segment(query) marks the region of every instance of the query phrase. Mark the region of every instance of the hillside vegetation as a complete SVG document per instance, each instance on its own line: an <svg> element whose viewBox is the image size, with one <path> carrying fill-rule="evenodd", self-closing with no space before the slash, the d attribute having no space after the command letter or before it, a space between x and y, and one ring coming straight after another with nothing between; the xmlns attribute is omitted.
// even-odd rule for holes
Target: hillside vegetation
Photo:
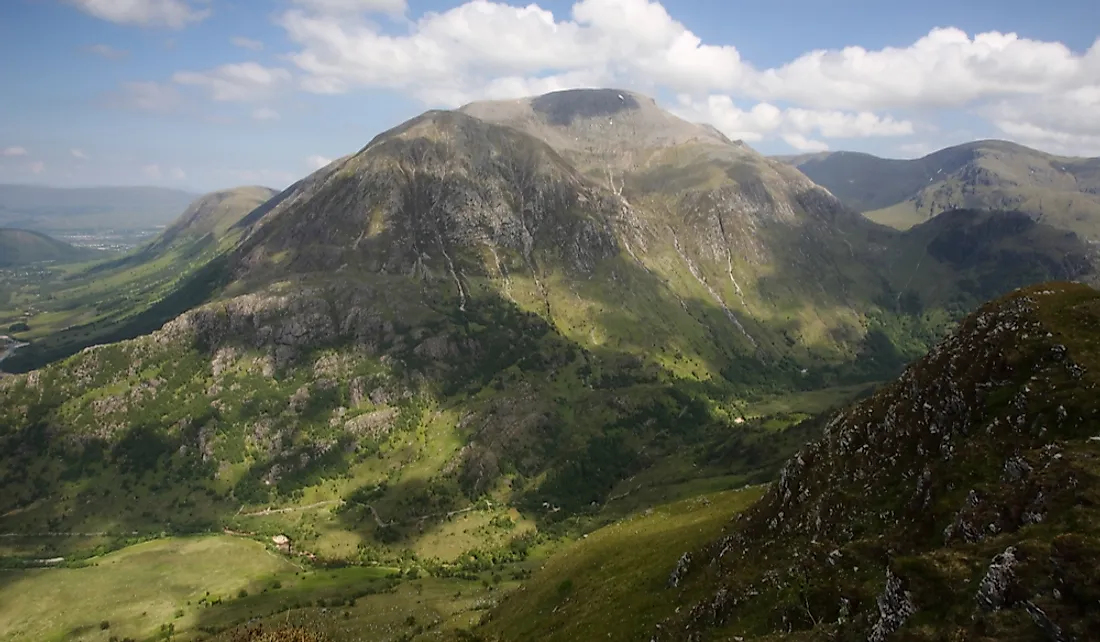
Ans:
<svg viewBox="0 0 1100 642"><path fill-rule="evenodd" d="M801 640L1093 639L1100 629L1093 603L1100 585L1093 570L1100 551L1095 534L1100 518L1100 446L1096 445L1100 413L1096 392L1100 367L1100 292L1079 285L1047 284L1023 290L985 306L967 319L953 335L876 395L835 415L821 437L791 460L768 493L711 546L687 552L669 579L668 598L683 607L654 633L656 640L763 639L783 634Z"/></svg>
<svg viewBox="0 0 1100 642"><path fill-rule="evenodd" d="M173 224L148 244L128 254L84 265L56 269L47 267L5 275L0 282L0 328L19 327L18 337L32 344L5 360L3 366L8 372L22 372L66 356L93 344L122 340L151 332L179 313L205 300L209 291L201 270L229 249L240 235L232 226L273 196L275 191L260 187L245 187L208 194L193 202Z"/></svg>
<svg viewBox="0 0 1100 642"><path fill-rule="evenodd" d="M1086 239L1100 240L1100 159L1069 158L1056 156L1005 141L978 141L941 150L918 159L908 160L885 159L862 153L842 152L790 157L785 159L848 205L875 221L904 230L950 209L1012 210L1024 212L1055 227L1076 232Z"/></svg>
<svg viewBox="0 0 1100 642"><path fill-rule="evenodd" d="M43 234L27 230L0 228L0 269L11 268L44 262L57 263L69 263L89 260L104 256L104 253L92 249L76 247Z"/></svg>
<svg viewBox="0 0 1100 642"><path fill-rule="evenodd" d="M263 191L205 198L151 246L76 275L66 301L98 306L76 329L86 348L47 327L10 360L31 371L0 379L0 532L14 533L2 561L21 567L59 556L74 565L138 539L228 533L267 542L280 533L295 543L290 557L312 569L347 566L349 574L331 578L344 592L357 573L389 568L385 590L406 613L430 594L432 616L420 609L400 631L387 619L384 637L399 639L467 629L556 550L602 527L617 541L630 541L616 525L680 500L770 481L787 458L824 429L818 412L863 395L929 349L980 302L1035 281L1096 279L1096 252L1080 238L1017 213L984 211L935 218L904 233L867 221L793 168L659 110L650 98L612 90L586 90L423 113L272 197ZM688 548L713 535L715 512L680 503L667 521L639 522ZM353 637L323 596L324 605L280 604L282 624ZM662 601L638 602L640 624L678 615ZM609 632L586 603L565 607L588 631ZM192 627L228 636L238 609ZM119 296L114 312L89 296ZM540 589L533 607L542 610L554 599ZM593 604L616 602L621 592L607 590ZM649 566L637 578L655 583Z"/></svg>

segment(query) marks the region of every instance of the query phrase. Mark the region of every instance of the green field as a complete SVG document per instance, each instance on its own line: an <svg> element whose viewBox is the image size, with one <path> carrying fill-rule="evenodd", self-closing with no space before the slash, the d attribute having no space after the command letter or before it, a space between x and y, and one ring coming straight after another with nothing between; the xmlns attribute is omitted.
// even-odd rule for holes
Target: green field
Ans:
<svg viewBox="0 0 1100 642"><path fill-rule="evenodd" d="M111 636L145 638L158 632L162 624L172 623L178 632L197 625L202 619L204 607L198 603L206 596L231 600L242 590L258 592L280 577L288 585L300 569L288 560L274 554L258 542L226 536L164 539L135 545L90 561L90 565L82 568L63 568L0 571L0 640L106 640ZM105 621L110 628L100 628Z"/></svg>
<svg viewBox="0 0 1100 642"><path fill-rule="evenodd" d="M550 640L604 639L609 632L624 640L667 615L659 589L680 554L714 537L731 516L760 496L760 486L740 490L718 492L652 508L617 520L575 540L548 540L522 562L498 564L468 577L433 576L411 557L401 568L378 566L320 567L301 557L278 553L260 540L224 535L165 538L133 545L86 561L79 567L0 571L0 641L107 641L112 637L140 640L165 639L170 630L174 640L226 640L236 626L249 621L271 625L303 625L328 635L334 642L362 639L394 640L438 639L466 629L514 640L533 639L534 614L554 614L537 626L553 630ZM488 610L500 605L508 617L476 629ZM474 523L458 521L456 529ZM606 617L613 606L616 617Z"/></svg>

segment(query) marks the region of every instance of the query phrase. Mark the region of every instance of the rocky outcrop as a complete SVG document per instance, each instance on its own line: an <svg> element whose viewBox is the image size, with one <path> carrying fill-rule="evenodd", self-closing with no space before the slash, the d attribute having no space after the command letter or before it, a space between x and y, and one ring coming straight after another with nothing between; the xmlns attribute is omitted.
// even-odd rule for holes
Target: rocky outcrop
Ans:
<svg viewBox="0 0 1100 642"><path fill-rule="evenodd" d="M979 609L985 611L997 611L1011 604L1013 600L1011 593L1016 589L1016 581L1015 568L1018 562L1017 557L1017 549L1011 545L1003 552L994 557L978 588L975 598Z"/></svg>
<svg viewBox="0 0 1100 642"><path fill-rule="evenodd" d="M1034 620L1050 639L1070 639L1100 622L1067 605L1068 593L1057 579L1070 577L1065 559L1100 559L1100 549L1071 534L1100 521L1100 514L1087 498L1100 490L1090 441L1098 411L1090 400L1100 381L1082 361L1096 364L1091 342L1100 328L1100 294L1085 286L1062 283L1029 288L983 307L964 321L958 330L872 397L834 415L822 437L789 461L766 496L732 525L730 533L705 550L693 552L686 574L682 557L673 575L688 594L711 582L708 596L661 627L685 634L661 639L690 639L704 631L775 614L756 634L797 630L808 640L861 636L881 642L903 629L914 614L921 613L922 626L967 631L1003 611L1025 611L1030 618L998 619L999 626ZM886 587L872 596L865 591L871 576L885 567ZM1077 592L1096 581L1072 573ZM973 585L970 568L985 569ZM822 625L838 621L839 631Z"/></svg>
<svg viewBox="0 0 1100 642"><path fill-rule="evenodd" d="M904 589L901 579L887 568L886 583L882 591L875 601L878 611L878 618L867 637L867 642L884 642L906 622L917 610L912 600L912 596Z"/></svg>

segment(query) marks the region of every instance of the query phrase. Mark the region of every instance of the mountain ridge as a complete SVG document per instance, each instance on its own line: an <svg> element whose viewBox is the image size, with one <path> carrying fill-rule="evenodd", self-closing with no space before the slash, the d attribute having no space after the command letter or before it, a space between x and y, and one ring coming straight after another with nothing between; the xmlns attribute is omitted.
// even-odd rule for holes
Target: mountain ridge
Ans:
<svg viewBox="0 0 1100 642"><path fill-rule="evenodd" d="M946 148L915 159L887 159L856 152L830 152L779 158L798 168L850 206L876 221L903 229L948 209L1004 209L1024 211L1057 227L1074 231L1092 241L1100 237L1100 159L1056 156L1003 140L981 140Z"/></svg>
<svg viewBox="0 0 1100 642"><path fill-rule="evenodd" d="M1100 411L1091 392L1097 386L1095 336L1100 326L1100 293L1086 286L1053 283L1030 287L988 304L967 318L956 332L873 397L833 416L821 438L792 458L765 497L731 525L729 533L705 550L686 553L668 584L694 606L673 617L654 635L657 640L712 639L703 632L721 630L752 639L785 629L807 640L860 637L923 640L949 632L993 635L997 639L1030 639L1044 631L1056 638L1088 638L1100 623L1073 606L1096 590L1096 579L1067 573L1065 555L1092 557L1100 554L1098 543L1074 525L1098 519L1095 428ZM764 558L775 576L760 575ZM709 585L700 601L699 584Z"/></svg>

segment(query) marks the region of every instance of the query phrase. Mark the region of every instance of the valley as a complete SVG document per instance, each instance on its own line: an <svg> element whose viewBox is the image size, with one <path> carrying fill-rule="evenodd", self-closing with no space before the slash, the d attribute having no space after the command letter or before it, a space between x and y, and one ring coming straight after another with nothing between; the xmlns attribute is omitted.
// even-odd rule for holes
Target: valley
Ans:
<svg viewBox="0 0 1100 642"><path fill-rule="evenodd" d="M235 640L242 626L299 627L330 640L686 639L687 632L763 639L794 632L807 640L860 635L878 625L873 606L883 577L895 572L922 587L922 571L964 592L955 570L932 569L942 555L964 555L972 569L1023 526L1007 517L986 550L920 549L901 528L888 532L913 565L886 566L874 530L901 512L902 484L942 491L920 534L938 530L966 486L997 494L988 461L952 486L902 466L874 430L900 438L951 425L976 453L994 446L955 425L962 420L1029 426L1028 458L1057 436L1089 467L1086 427L1039 431L1054 405L1006 409L1013 398L983 391L1001 385L1023 386L1055 341L1091 374L1094 290L1100 264L1095 245L1048 218L982 204L951 208L900 230L871 221L797 169L661 109L653 99L626 90L591 89L427 111L280 191L246 186L197 197L153 239L125 253L69 264L35 263L6 274L0 290L0 326L10 332L0 394L0 640ZM930 369L963 367L983 401L948 395ZM828 571L828 546L860 561L851 578ZM1057 396L1068 413L1091 426L1091 401ZM939 470L933 446L914 436L911 459ZM1003 327L1003 351L990 352L974 325ZM981 379L974 368L1005 361L1001 379ZM1007 631L1024 631L1017 611L994 622ZM721 561L728 542L738 542L741 567ZM867 448L837 443L839 425ZM1045 390L1062 396L1066 380L1058 373ZM998 315L1017 301L1026 317ZM904 395L918 395L933 422ZM1054 525L1070 519L1050 504ZM930 610L920 592L912 609Z"/></svg>

